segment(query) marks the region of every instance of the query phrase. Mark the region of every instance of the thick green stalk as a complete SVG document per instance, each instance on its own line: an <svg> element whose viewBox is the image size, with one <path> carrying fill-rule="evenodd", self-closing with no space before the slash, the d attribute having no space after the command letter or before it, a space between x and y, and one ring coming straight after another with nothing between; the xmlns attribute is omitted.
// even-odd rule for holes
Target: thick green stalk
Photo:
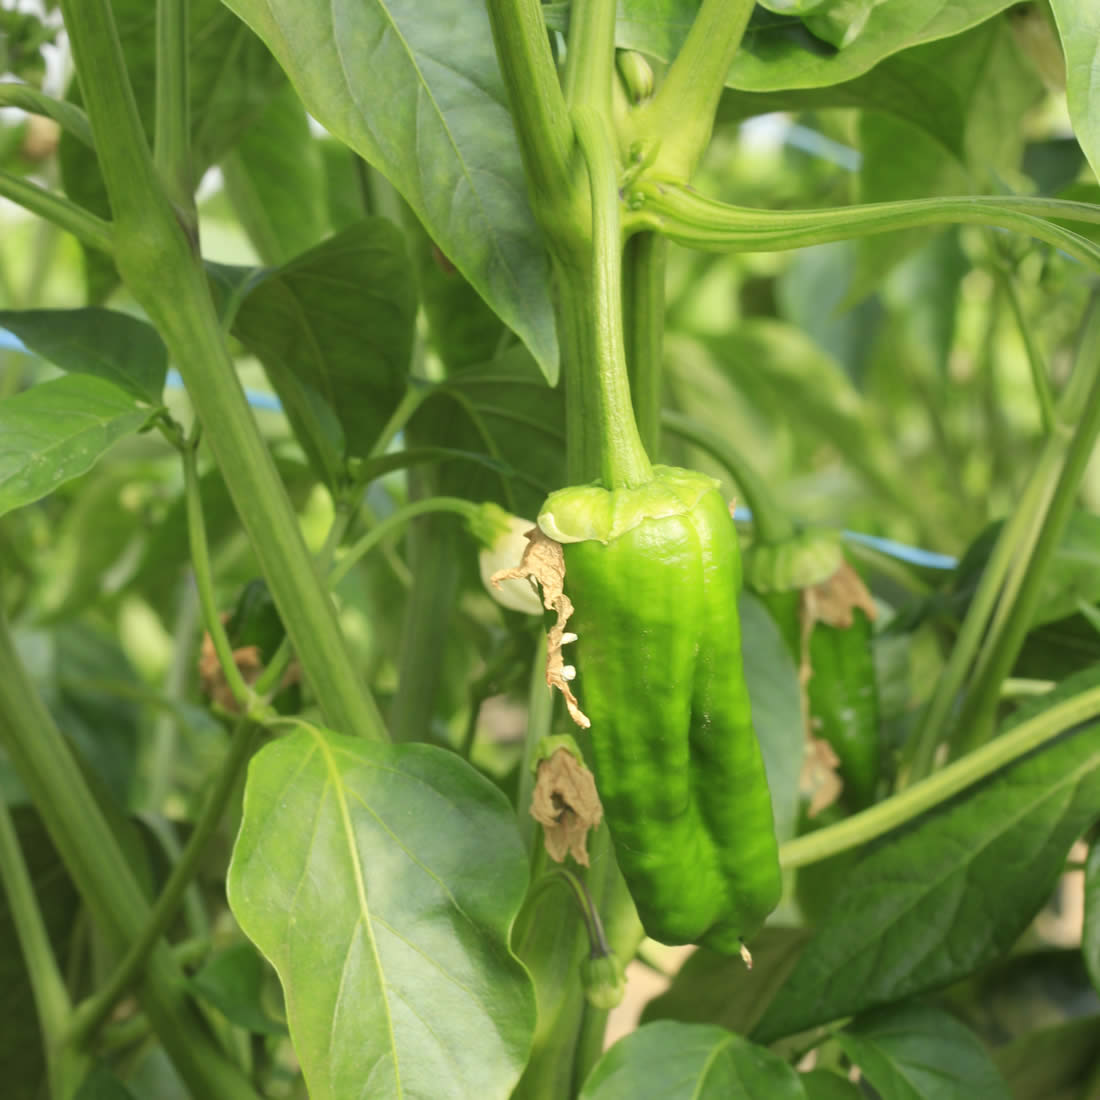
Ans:
<svg viewBox="0 0 1100 1100"><path fill-rule="evenodd" d="M123 946L140 936L151 909L68 744L34 690L17 653L5 620L0 619L0 741L42 818L52 840L95 921L116 945ZM158 944L149 955L139 991L142 1004L168 1054L193 1093L207 1100L259 1100L246 1078L217 1045L186 996L184 978L165 943Z"/></svg>
<svg viewBox="0 0 1100 1100"><path fill-rule="evenodd" d="M125 283L160 331L182 376L274 599L329 724L346 733L386 739L383 719L360 681L339 627L333 604L312 563L291 505L249 408L212 303L201 266L158 181L130 89L108 0L64 0L63 11L115 218L115 259Z"/></svg>
<svg viewBox="0 0 1100 1100"><path fill-rule="evenodd" d="M87 1059L62 1050L61 1044L72 1009L67 989L58 967L10 811L4 802L0 800L0 876L31 987L46 1057L50 1094L58 1100L67 1100L74 1092L90 1065Z"/></svg>
<svg viewBox="0 0 1100 1100"><path fill-rule="evenodd" d="M657 169L663 177L688 181L709 142L721 93L754 6L753 0L703 0L688 35L651 104L640 113L638 130L644 144L657 146Z"/></svg>
<svg viewBox="0 0 1100 1100"><path fill-rule="evenodd" d="M623 299L625 354L631 386L632 401L642 445L652 457L660 454L661 411L663 396L663 345L665 310L665 261L667 248L665 240L656 233L639 233L630 238L623 249Z"/></svg>
<svg viewBox="0 0 1100 1100"><path fill-rule="evenodd" d="M167 195L190 234L197 234L197 212L194 204L189 112L188 19L189 0L156 0L156 68L154 141L153 160Z"/></svg>
<svg viewBox="0 0 1100 1100"><path fill-rule="evenodd" d="M563 85L566 104L571 111L580 106L588 106L609 117L611 108L612 82L614 75L614 36L616 16L616 0L573 0L571 7Z"/></svg>
<svg viewBox="0 0 1100 1100"><path fill-rule="evenodd" d="M839 823L789 841L780 848L780 863L787 870L826 859L848 849L862 845L917 817L1075 726L1100 716L1100 688L1093 688L1047 710L929 777L878 804Z"/></svg>
<svg viewBox="0 0 1100 1100"><path fill-rule="evenodd" d="M499 64L508 94L527 178L535 200L536 216L543 204L556 205L571 189L572 174L570 165L573 142L572 130L538 0L488 0L487 6Z"/></svg>
<svg viewBox="0 0 1100 1100"><path fill-rule="evenodd" d="M739 207L706 198L678 183L645 176L632 186L626 196L627 214L623 222L627 234L647 229L658 231L676 243L708 251L778 251L901 229L954 223L1001 226L1048 242L1096 271L1100 271L1100 246L1046 218L1100 224L1100 207L1084 203L1029 197L951 197L896 201L808 211L776 211Z"/></svg>
<svg viewBox="0 0 1100 1100"><path fill-rule="evenodd" d="M5 198L71 233L87 246L109 254L114 250L110 223L90 213L64 197L6 172L0 171L0 198Z"/></svg>
<svg viewBox="0 0 1100 1100"><path fill-rule="evenodd" d="M218 825L250 754L258 727L248 719L240 719L213 790L199 817L182 853L145 921L142 931L130 945L124 957L103 985L77 1009L72 1025L72 1041L79 1046L86 1042L105 1021L117 1003L137 981L149 955L174 919L184 894L197 872L208 843Z"/></svg>
<svg viewBox="0 0 1100 1100"><path fill-rule="evenodd" d="M567 423L568 430L596 433L601 465L587 477L600 479L607 489L645 484L652 470L639 436L632 409L626 363L622 319L620 205L614 162L614 143L604 118L594 109L580 106L573 114L575 132L588 169L593 221L591 250L577 279L559 287L559 297L568 297L581 312L573 316L578 325L578 347L569 350L582 356L578 369L583 407L580 423L571 418Z"/></svg>

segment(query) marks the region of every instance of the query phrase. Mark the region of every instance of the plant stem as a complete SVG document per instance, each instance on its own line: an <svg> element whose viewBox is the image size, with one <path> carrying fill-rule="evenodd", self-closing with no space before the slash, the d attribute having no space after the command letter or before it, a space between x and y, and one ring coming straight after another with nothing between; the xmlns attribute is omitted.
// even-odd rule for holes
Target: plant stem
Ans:
<svg viewBox="0 0 1100 1100"><path fill-rule="evenodd" d="M721 93L754 6L753 0L703 0L684 43L671 65L651 104L640 113L639 127L644 144L655 143L659 146L656 165L660 174L672 179L689 180L709 142Z"/></svg>
<svg viewBox="0 0 1100 1100"><path fill-rule="evenodd" d="M973 597L947 663L938 680L932 697L911 740L912 754L906 782L921 779L932 771L937 746L948 728L950 715L985 636L1013 561L1030 552L1055 480L1062 467L1062 445L1058 436L1051 436L1019 499L1017 508L1007 520L1000 532Z"/></svg>
<svg viewBox="0 0 1100 1100"><path fill-rule="evenodd" d="M580 368L584 406L581 425L571 418L567 424L570 433L578 429L595 433L599 442L600 468L588 476L599 476L607 489L641 485L650 479L652 471L638 432L631 404L622 324L621 249L618 190L613 161L613 142L607 125L599 113L588 107L579 107L572 113L576 135L588 168L593 221L587 285L561 287L561 293L572 297L584 292L586 308L580 333L587 347Z"/></svg>
<svg viewBox="0 0 1100 1100"><path fill-rule="evenodd" d="M1045 364L1037 346L1033 330L1024 315L1012 272L1006 269L1002 262L996 260L993 265L993 273L1009 306L1025 349L1039 411L1044 435L1049 436L1055 429L1055 407Z"/></svg>
<svg viewBox="0 0 1100 1100"><path fill-rule="evenodd" d="M0 739L40 814L54 844L95 920L116 945L126 944L140 936L150 911L147 901L68 744L31 685L4 619L0 617ZM160 943L149 954L140 989L141 1000L164 1046L191 1091L205 1100L259 1100L248 1081L214 1041L186 996L182 975L166 944Z"/></svg>
<svg viewBox="0 0 1100 1100"><path fill-rule="evenodd" d="M650 456L660 455L661 410L663 395L663 345L665 310L665 262L667 247L663 238L654 233L639 233L628 239L623 256L623 302L625 354L631 386L631 397L641 441Z"/></svg>
<svg viewBox="0 0 1100 1100"><path fill-rule="evenodd" d="M1076 505L1078 490L1100 434L1100 308L1094 303L1080 346L1073 378L1064 398L1074 406L1083 378L1092 381L1063 459L1056 484L1045 507L1035 519L1035 542L1027 559L1018 561L1012 578L1014 591L1003 596L1007 610L999 634L982 656L975 674L975 683L964 704L958 723L958 737L953 747L957 754L980 742L988 735L1000 696L1001 685L1013 668L1038 608L1044 580Z"/></svg>
<svg viewBox="0 0 1100 1100"><path fill-rule="evenodd" d="M143 928L106 982L76 1010L72 1024L71 1039L77 1046L86 1044L108 1017L114 1007L138 979L149 955L173 920L184 894L196 873L208 842L219 824L245 764L249 757L258 726L248 719L241 719L235 730L213 791L201 813L182 853L145 921Z"/></svg>
<svg viewBox="0 0 1100 1100"><path fill-rule="evenodd" d="M572 190L570 161L573 145L573 134L538 0L488 0L488 11L498 60L509 98L528 183L534 195L536 217L544 206L556 207Z"/></svg>
<svg viewBox="0 0 1100 1100"><path fill-rule="evenodd" d="M669 431L708 453L727 470L741 492L752 514L754 531L761 541L769 543L783 542L795 535L795 527L788 515L776 504L770 488L762 477L726 438L681 413L671 410L664 410L660 420Z"/></svg>
<svg viewBox="0 0 1100 1100"><path fill-rule="evenodd" d="M709 251L778 251L901 229L953 223L1001 226L1049 242L1095 271L1100 271L1100 246L1044 218L1100 223L1100 207L1089 204L1029 197L952 197L896 201L808 211L772 211L735 206L708 199L675 182L645 177L639 178L626 195L628 213L624 225L627 234L646 229L656 230L678 244Z"/></svg>
<svg viewBox="0 0 1100 1100"><path fill-rule="evenodd" d="M71 233L86 246L111 254L113 250L111 223L100 218L62 196L6 172L0 171L0 198L6 198Z"/></svg>
<svg viewBox="0 0 1100 1100"><path fill-rule="evenodd" d="M927 811L1075 726L1100 716L1100 688L1093 688L1051 707L1007 733L903 791L841 822L787 842L780 848L780 864L786 870L826 859L850 848L865 844Z"/></svg>
<svg viewBox="0 0 1100 1100"><path fill-rule="evenodd" d="M90 148L94 147L91 128L86 115L82 109L75 104L53 98L24 83L12 81L0 81L0 107L14 107L30 113L50 118L72 136Z"/></svg>
<svg viewBox="0 0 1100 1100"><path fill-rule="evenodd" d="M194 204L189 111L188 22L189 0L156 0L156 50L155 119L153 161L167 195L190 234L197 235L197 212Z"/></svg>
<svg viewBox="0 0 1100 1100"><path fill-rule="evenodd" d="M60 1047L72 1010L69 995L52 950L47 930L8 806L0 800L0 875L17 938L31 986L46 1058L51 1096L66 1100L75 1090L89 1067L87 1059L80 1057L76 1063L65 1064L66 1054Z"/></svg>
<svg viewBox="0 0 1100 1100"><path fill-rule="evenodd" d="M250 410L212 304L201 264L162 190L141 127L117 37L110 0L63 0L63 11L116 222L115 259L123 280L158 328L180 372L280 614L329 725L344 732L384 740L387 734L380 713L361 683L338 625L334 606L313 565L288 498Z"/></svg>
<svg viewBox="0 0 1100 1100"><path fill-rule="evenodd" d="M616 0L575 0L571 3L564 81L565 102L571 112L579 106L591 107L605 116L609 114L611 107L612 80L614 73L614 36L616 16Z"/></svg>
<svg viewBox="0 0 1100 1100"><path fill-rule="evenodd" d="M184 469L185 495L191 561L205 628L213 644L223 675L237 705L243 711L248 710L254 694L245 682L238 666L217 605L202 506L196 462L197 441L182 443L181 454Z"/></svg>

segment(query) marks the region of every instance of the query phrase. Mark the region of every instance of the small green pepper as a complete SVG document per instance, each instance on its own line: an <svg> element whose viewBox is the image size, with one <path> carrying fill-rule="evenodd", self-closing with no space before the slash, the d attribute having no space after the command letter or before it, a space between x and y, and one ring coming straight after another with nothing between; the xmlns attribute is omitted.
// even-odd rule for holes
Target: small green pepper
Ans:
<svg viewBox="0 0 1100 1100"><path fill-rule="evenodd" d="M576 667L560 665L565 681L575 677L574 718L591 726L588 752L620 866L647 934L664 943L703 943L723 953L741 953L743 939L756 932L780 898L781 880L767 778L753 727L742 665L737 600L741 579L739 547L726 505L713 479L690 471L656 465L651 481L634 488L573 487L551 494L538 517L539 529L562 546L565 568L564 589L574 609L567 629L576 635Z"/></svg>

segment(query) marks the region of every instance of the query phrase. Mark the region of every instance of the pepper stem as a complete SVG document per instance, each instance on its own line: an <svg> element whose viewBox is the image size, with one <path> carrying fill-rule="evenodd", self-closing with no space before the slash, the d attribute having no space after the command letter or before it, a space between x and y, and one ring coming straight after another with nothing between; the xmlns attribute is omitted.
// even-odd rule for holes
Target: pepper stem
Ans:
<svg viewBox="0 0 1100 1100"><path fill-rule="evenodd" d="M584 316L573 318L578 326L570 353L583 356L569 377L580 390L578 402L570 404L569 432L598 432L598 446L580 448L588 462L595 462L598 451L598 469L583 471L587 478L598 476L606 488L636 487L649 481L653 473L639 434L632 407L626 361L622 314L620 203L613 152L615 146L605 120L596 109L580 105L571 112L577 141L588 169L592 216L591 247L583 286L563 287L563 293L577 301L578 292L585 293Z"/></svg>

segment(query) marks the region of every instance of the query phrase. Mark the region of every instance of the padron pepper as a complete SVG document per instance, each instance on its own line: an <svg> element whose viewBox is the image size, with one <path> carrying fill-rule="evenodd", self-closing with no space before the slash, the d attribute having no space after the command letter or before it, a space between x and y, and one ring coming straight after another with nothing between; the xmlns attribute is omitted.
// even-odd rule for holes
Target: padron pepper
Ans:
<svg viewBox="0 0 1100 1100"><path fill-rule="evenodd" d="M738 539L716 480L692 471L656 465L646 484L609 490L596 485L567 488L551 494L540 513L533 544L560 545L564 566L564 600L547 590L546 577L527 556L519 572L540 577L545 603L559 612L550 636L548 680L563 690L575 721L591 731L588 751L619 864L648 936L667 944L701 943L726 954L744 953L742 941L757 931L780 898L781 882L770 794L743 673L737 602L741 579ZM575 668L560 657L561 644L576 644Z"/></svg>

